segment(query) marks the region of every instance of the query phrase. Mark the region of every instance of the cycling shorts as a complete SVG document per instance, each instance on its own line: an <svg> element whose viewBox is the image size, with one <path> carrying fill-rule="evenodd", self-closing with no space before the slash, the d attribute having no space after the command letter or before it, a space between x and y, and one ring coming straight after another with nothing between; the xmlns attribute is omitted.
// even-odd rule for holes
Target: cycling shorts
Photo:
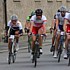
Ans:
<svg viewBox="0 0 70 70"><path fill-rule="evenodd" d="M69 33L70 33L70 24L67 24L66 27L66 32Z"/></svg>
<svg viewBox="0 0 70 70"><path fill-rule="evenodd" d="M38 30L41 28L44 30L43 24L42 26L38 27L33 26L32 30L32 34L38 34Z"/></svg>
<svg viewBox="0 0 70 70"><path fill-rule="evenodd" d="M64 31L63 26L64 25L59 25L58 27L58 31Z"/></svg>

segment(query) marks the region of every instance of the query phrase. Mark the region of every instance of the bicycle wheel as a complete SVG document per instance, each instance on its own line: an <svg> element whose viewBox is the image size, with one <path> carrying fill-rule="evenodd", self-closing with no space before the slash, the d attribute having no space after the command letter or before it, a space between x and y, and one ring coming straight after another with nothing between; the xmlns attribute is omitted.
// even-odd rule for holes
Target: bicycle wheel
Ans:
<svg viewBox="0 0 70 70"><path fill-rule="evenodd" d="M60 62L61 55L62 51L61 45L60 44L58 51L58 62Z"/></svg>
<svg viewBox="0 0 70 70"><path fill-rule="evenodd" d="M61 53L59 51L58 56L58 62L60 62Z"/></svg>
<svg viewBox="0 0 70 70"><path fill-rule="evenodd" d="M12 50L12 41L11 43L11 47L9 53L8 60L8 64L12 63L11 62Z"/></svg>
<svg viewBox="0 0 70 70"><path fill-rule="evenodd" d="M14 64L15 60L14 55L12 55L12 61Z"/></svg>
<svg viewBox="0 0 70 70"><path fill-rule="evenodd" d="M70 66L70 55L69 57L69 61L68 66Z"/></svg>
<svg viewBox="0 0 70 70"><path fill-rule="evenodd" d="M31 47L30 49L31 46L29 42L28 43L28 51L30 54Z"/></svg>
<svg viewBox="0 0 70 70"><path fill-rule="evenodd" d="M9 54L8 59L8 64L12 63L11 62L11 54Z"/></svg>
<svg viewBox="0 0 70 70"><path fill-rule="evenodd" d="M31 39L28 35L28 51L30 54L31 46Z"/></svg>
<svg viewBox="0 0 70 70"><path fill-rule="evenodd" d="M37 65L37 58L38 46L36 44L34 52L34 67L38 66Z"/></svg>
<svg viewBox="0 0 70 70"><path fill-rule="evenodd" d="M15 47L13 42L12 47L12 61L14 64L15 60Z"/></svg>

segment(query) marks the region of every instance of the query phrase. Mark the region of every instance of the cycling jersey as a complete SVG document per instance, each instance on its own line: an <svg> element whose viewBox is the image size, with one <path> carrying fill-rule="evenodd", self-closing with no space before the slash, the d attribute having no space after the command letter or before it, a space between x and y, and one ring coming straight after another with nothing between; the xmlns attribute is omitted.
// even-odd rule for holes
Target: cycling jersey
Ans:
<svg viewBox="0 0 70 70"><path fill-rule="evenodd" d="M47 22L47 20L45 16L43 14L41 18L42 19L37 19L35 14L33 17L32 15L32 19L31 17L30 21L34 22L33 28L32 31L33 34L37 34L39 29L41 28L44 29L43 24L46 24Z"/></svg>
<svg viewBox="0 0 70 70"><path fill-rule="evenodd" d="M34 27L41 27L43 25L41 24L46 24L47 20L45 16L43 14L41 19L37 19L35 14L34 16L31 16L33 17L29 20L34 22Z"/></svg>
<svg viewBox="0 0 70 70"><path fill-rule="evenodd" d="M66 18L68 22L66 26L66 32L70 32L70 13L66 13L65 20Z"/></svg>
<svg viewBox="0 0 70 70"><path fill-rule="evenodd" d="M63 31L63 27L64 21L64 17L61 16L61 13L57 14L56 15L56 19L58 19L59 23L58 30L59 30Z"/></svg>
<svg viewBox="0 0 70 70"><path fill-rule="evenodd" d="M21 32L22 29L22 26L20 22L18 21L17 20L16 25L13 25L11 21L12 20L10 20L7 25L10 29L10 35L15 35L15 31L20 31L21 34L22 30Z"/></svg>
<svg viewBox="0 0 70 70"><path fill-rule="evenodd" d="M26 21L30 21L31 16L27 16Z"/></svg>

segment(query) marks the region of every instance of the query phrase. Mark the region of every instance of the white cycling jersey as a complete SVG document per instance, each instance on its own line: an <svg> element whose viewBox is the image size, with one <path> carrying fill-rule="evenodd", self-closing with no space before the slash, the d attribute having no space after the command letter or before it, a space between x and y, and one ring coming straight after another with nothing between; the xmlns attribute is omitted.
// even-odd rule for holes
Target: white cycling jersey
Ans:
<svg viewBox="0 0 70 70"><path fill-rule="evenodd" d="M18 27L20 31L22 29L22 25L21 22L17 21L16 24L17 25L12 25L14 24L10 21L12 20L10 20L7 25L8 26L11 28L15 28L16 27L17 28Z"/></svg>
<svg viewBox="0 0 70 70"><path fill-rule="evenodd" d="M47 20L45 16L43 14L41 19L37 19L36 16L37 15L35 15L31 17L30 21L33 21L34 23L34 27L39 27L43 25L41 24L46 24L47 22Z"/></svg>
<svg viewBox="0 0 70 70"><path fill-rule="evenodd" d="M57 15L56 13L56 19L60 20L59 21L59 25L63 25L64 24L64 20L65 16L63 17L62 18L60 11ZM66 14L65 13L65 15L66 15Z"/></svg>
<svg viewBox="0 0 70 70"><path fill-rule="evenodd" d="M67 19L70 24L70 13L66 13L65 19Z"/></svg>

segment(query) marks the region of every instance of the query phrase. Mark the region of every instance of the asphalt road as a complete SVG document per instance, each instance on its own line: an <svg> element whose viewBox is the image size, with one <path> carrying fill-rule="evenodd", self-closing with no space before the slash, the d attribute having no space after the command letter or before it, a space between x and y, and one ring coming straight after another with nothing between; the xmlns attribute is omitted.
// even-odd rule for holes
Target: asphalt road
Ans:
<svg viewBox="0 0 70 70"><path fill-rule="evenodd" d="M31 57L30 59L31 54L29 53L28 52L26 48L25 49L22 47L27 47L27 39L26 38L28 37L26 37L24 42L25 42L24 46L22 42L20 42L21 47L19 48L22 48L18 51L16 61L13 65L13 63L9 65L7 61L8 53L6 46L4 49L1 50L5 50L7 51L2 51L4 52L0 53L0 70L70 70L70 67L68 65L68 60L63 59L63 55L62 53L61 61L59 64L57 61L57 57L56 60L54 57L53 59L52 53L48 50L50 50L51 42L51 35L48 35L47 39L46 40L43 44L43 53L39 59L38 58L38 63L36 68L34 68L34 64L31 62Z"/></svg>

